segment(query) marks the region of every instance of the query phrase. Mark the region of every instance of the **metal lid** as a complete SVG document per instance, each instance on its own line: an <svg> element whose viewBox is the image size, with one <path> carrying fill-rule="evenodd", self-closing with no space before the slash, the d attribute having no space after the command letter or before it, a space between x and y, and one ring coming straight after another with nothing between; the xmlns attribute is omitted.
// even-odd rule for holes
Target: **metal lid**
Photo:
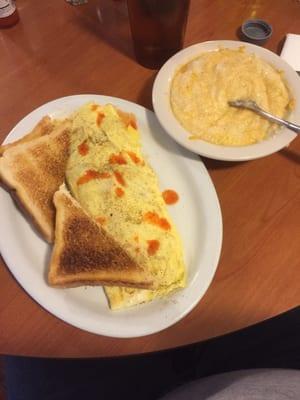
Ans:
<svg viewBox="0 0 300 400"><path fill-rule="evenodd" d="M244 22L241 27L242 39L249 42L260 45L264 44L267 40L272 34L272 26L265 21L260 19L252 19Z"/></svg>

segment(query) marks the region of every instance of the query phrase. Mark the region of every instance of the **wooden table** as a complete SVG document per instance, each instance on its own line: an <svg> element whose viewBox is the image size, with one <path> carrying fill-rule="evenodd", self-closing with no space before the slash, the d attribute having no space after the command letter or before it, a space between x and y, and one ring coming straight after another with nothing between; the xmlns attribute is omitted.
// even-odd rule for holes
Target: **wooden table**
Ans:
<svg viewBox="0 0 300 400"><path fill-rule="evenodd" d="M224 232L223 249L215 278L204 297L190 314L174 326L160 333L137 339L114 339L87 333L68 325L47 312L31 299L14 279L2 260L0 268L0 353L57 357L85 357L121 355L148 352L196 342L242 328L285 311L299 304L300 228L300 139L296 139L289 147L271 156L249 162L229 163L203 159L217 190L223 214ZM135 62L129 34L126 5L122 0L90 0L87 5L75 7L69 5L63 0L42 1L38 0L17 0L21 20L15 27L0 31L0 131L2 139L21 118L43 103L63 96L82 93L94 93L120 97L140 104L151 109L151 91L156 72L142 67ZM278 53L287 32L300 33L300 3L295 0L192 0L186 36L185 45L213 39L237 39L237 31L242 22L249 17L263 18L273 25L273 35L265 46Z"/></svg>

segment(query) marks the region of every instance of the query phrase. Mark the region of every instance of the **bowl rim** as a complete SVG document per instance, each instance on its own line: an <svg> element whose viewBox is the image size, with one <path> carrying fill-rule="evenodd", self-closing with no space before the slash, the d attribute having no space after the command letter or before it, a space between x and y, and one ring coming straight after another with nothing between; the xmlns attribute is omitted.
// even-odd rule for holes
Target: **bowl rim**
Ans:
<svg viewBox="0 0 300 400"><path fill-rule="evenodd" d="M193 152L209 158L227 161L242 161L254 159L266 156L274 153L289 145L291 141L297 137L297 134L285 128L281 128L275 135L267 139L257 143L245 146L225 146L213 144L200 139L195 142L187 138L189 134L178 122L171 109L169 98L170 87L173 78L177 70L183 65L194 59L202 53L209 51L215 51L220 48L234 48L245 47L247 51L254 53L277 69L283 70L286 81L292 96L295 100L295 108L291 112L289 116L289 121L300 124L300 80L293 68L277 55L271 51L256 45L250 43L233 40L214 40L194 44L180 51L173 56L162 66L157 75L153 85L152 96L152 100L154 111L160 123L166 132L178 143Z"/></svg>

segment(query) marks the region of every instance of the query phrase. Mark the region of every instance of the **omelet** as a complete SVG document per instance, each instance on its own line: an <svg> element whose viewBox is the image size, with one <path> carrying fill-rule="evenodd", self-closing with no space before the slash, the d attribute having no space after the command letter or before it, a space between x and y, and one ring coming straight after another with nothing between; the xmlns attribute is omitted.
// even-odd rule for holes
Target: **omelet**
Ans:
<svg viewBox="0 0 300 400"><path fill-rule="evenodd" d="M243 146L262 141L274 133L278 126L249 110L236 109L228 105L228 101L240 99L250 99L255 101L260 107L281 118L285 116L293 106L293 101L281 72L260 58L255 54L247 52L243 46L237 49L221 48L217 50L203 53L183 66L176 72L171 84L170 95L170 102L173 113L179 122L189 134L189 138L193 140L201 139L218 145L235 146Z"/></svg>
<svg viewBox="0 0 300 400"><path fill-rule="evenodd" d="M87 212L119 243L138 264L143 266L150 274L153 281L153 290L106 287L105 289L111 309L118 309L149 301L157 297L163 296L176 289L184 287L186 282L186 270L184 262L182 243L176 228L168 212L160 190L157 176L141 152L140 137L134 115L126 114L109 104L102 106L90 102L77 110L72 117L73 131L71 138L70 155L66 172L66 181L71 192L83 208Z"/></svg>

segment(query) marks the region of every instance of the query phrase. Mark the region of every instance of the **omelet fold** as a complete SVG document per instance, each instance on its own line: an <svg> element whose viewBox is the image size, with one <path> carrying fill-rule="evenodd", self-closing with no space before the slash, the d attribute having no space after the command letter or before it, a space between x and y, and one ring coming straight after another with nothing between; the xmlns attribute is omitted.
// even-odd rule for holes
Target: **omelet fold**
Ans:
<svg viewBox="0 0 300 400"><path fill-rule="evenodd" d="M120 244L137 263L147 270L153 279L155 290L147 290L112 287L104 287L111 309L119 309L150 301L157 297L165 296L172 291L185 286L186 278L186 269L184 263L182 243L176 228L171 219L159 188L159 184L157 176L141 152L140 137L137 127L137 123L134 116L123 112L109 104L102 106L92 103L87 103L72 115L73 127L73 133L71 141L71 152L66 173L67 184L72 194L86 211Z"/></svg>

